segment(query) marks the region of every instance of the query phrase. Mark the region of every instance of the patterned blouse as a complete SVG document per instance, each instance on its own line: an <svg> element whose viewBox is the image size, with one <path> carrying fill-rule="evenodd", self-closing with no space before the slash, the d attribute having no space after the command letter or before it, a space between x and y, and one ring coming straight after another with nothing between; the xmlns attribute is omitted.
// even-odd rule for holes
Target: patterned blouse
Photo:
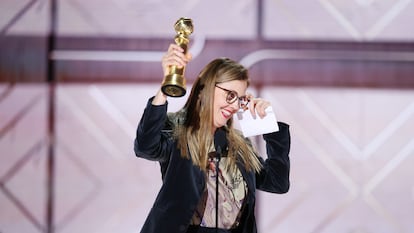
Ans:
<svg viewBox="0 0 414 233"><path fill-rule="evenodd" d="M243 201L247 193L247 186L239 170L235 169L234 173L231 173L230 169L227 169L227 157L222 157L219 163L219 194L218 217L218 227L222 229L229 229L237 227L239 215L243 205ZM206 188L195 212L193 216L191 224L194 225L199 225L203 227L210 227L212 228L216 226L216 171L215 167L216 163L214 158L210 157L209 164L206 175Z"/></svg>

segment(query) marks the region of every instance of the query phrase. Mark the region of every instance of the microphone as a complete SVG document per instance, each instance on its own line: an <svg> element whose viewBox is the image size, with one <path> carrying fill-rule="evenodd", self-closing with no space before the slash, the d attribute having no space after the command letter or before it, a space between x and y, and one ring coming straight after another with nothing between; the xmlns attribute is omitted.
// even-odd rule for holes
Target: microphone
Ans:
<svg viewBox="0 0 414 233"><path fill-rule="evenodd" d="M220 128L218 128L215 133L214 136L214 145L216 153L219 159L220 159L224 151L226 150L227 146L227 142L226 133L224 129Z"/></svg>

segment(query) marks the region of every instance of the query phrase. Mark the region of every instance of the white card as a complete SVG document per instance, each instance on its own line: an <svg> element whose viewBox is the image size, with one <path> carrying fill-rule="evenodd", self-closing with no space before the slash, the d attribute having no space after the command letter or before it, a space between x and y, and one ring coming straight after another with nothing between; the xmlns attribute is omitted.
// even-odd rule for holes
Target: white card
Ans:
<svg viewBox="0 0 414 233"><path fill-rule="evenodd" d="M233 118L234 122L234 127L242 132L245 137L255 136L278 131L279 130L276 117L273 111L272 107L267 107L265 111L267 115L263 118L260 118L257 114L255 119L249 110L248 110L234 114Z"/></svg>

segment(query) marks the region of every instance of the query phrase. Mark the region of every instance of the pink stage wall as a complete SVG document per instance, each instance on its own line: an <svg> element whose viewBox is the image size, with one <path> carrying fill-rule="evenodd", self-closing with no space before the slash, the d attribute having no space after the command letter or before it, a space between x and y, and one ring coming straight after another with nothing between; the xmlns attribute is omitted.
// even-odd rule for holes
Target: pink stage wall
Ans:
<svg viewBox="0 0 414 233"><path fill-rule="evenodd" d="M287 88L267 87L260 90L250 89L271 101L278 119L290 123L292 133L291 170L291 190L286 195L276 195L259 192L257 213L259 229L263 232L340 232L373 232L377 233L404 232L413 232L414 188L413 172L414 160L414 91L387 89L317 88ZM109 84L89 85L68 84L56 86L56 99L55 172L54 221L56 232L138 232L161 184L158 164L136 158L133 152L133 142L135 129L147 100L157 89L158 85L130 84ZM48 121L48 85L21 84L12 86L2 84L0 88L0 161L0 232L9 233L18 232L33 233L45 230L47 194L46 190L48 143L47 125ZM170 99L169 111L175 111L182 105L185 98ZM263 146L257 138L259 150L263 151Z"/></svg>
<svg viewBox="0 0 414 233"><path fill-rule="evenodd" d="M195 29L191 37L190 49L194 58L185 71L190 84L210 59L227 56L249 67L252 80L251 91L271 101L278 119L290 123L292 132L291 169L291 190L285 195L258 194L257 218L259 233L414 233L414 29L414 0L295 1L281 0L211 0L207 1L187 0L152 1L148 0L57 0L56 18L50 18L50 1L32 0L0 0L0 233L138 233L161 185L159 164L136 158L132 150L135 130L148 98L155 93L162 78L160 59L175 35L173 24L181 16L193 18ZM181 107L186 98L170 99L169 111L175 111ZM48 47L51 21L55 22L55 46ZM259 150L264 151L259 138L254 138ZM48 64L53 64L54 71L48 74Z"/></svg>

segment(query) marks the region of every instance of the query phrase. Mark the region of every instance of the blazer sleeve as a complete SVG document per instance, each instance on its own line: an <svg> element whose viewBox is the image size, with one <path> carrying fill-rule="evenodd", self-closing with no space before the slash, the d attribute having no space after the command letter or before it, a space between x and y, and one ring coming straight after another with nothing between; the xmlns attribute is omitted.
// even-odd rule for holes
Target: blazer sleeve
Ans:
<svg viewBox="0 0 414 233"><path fill-rule="evenodd" d="M268 158L265 160L259 156L259 158L262 163L263 167L261 171L256 174L256 187L260 190L275 193L284 193L288 192L290 185L289 177L290 173L290 161L289 157L290 147L290 138L289 125L282 122L278 122L279 131L263 135L263 139L265 140L266 144L266 150Z"/></svg>
<svg viewBox="0 0 414 233"><path fill-rule="evenodd" d="M167 107L168 103L161 105L152 105L153 98L150 98L145 109L136 131L136 137L134 141L134 151L137 157L139 157L154 161L164 162L168 160L170 153L172 140L171 137L171 130L165 129L164 128L167 118Z"/></svg>

